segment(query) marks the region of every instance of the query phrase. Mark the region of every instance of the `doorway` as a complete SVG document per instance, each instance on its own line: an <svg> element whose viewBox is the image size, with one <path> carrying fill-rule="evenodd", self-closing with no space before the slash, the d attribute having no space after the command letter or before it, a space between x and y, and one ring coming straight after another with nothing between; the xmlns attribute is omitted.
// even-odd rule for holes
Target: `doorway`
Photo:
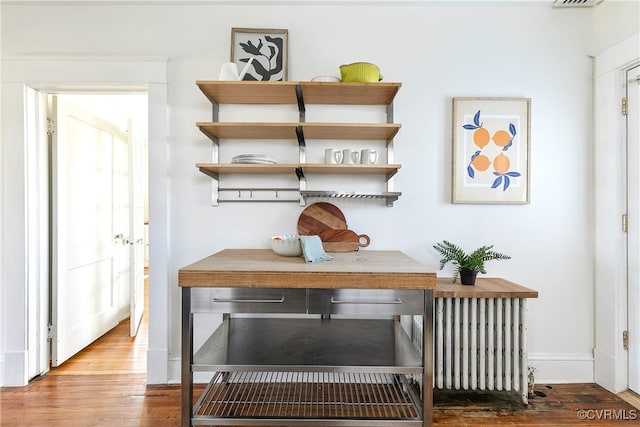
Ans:
<svg viewBox="0 0 640 427"><path fill-rule="evenodd" d="M48 165L51 176L48 195L51 217L49 228L49 279L46 290L40 289L41 298L30 300L30 305L49 305L48 338L41 334L36 344L42 357L29 370L30 378L48 371L50 367L58 366L126 319L130 319L130 336L136 336L145 305L144 272L148 264L145 254L147 241L144 229L148 223L147 122L148 94L141 92L41 92L36 95L46 99L48 113L47 130L51 156Z"/></svg>
<svg viewBox="0 0 640 427"><path fill-rule="evenodd" d="M48 226L46 202L37 197L48 192L34 192L42 183L41 177L33 175L34 163L46 163L45 159L30 155L30 151L38 148L29 129L38 129L38 134L43 134L47 118L38 116L39 108L32 114L33 107L39 107L38 99L43 93L68 92L145 92L148 97L149 160L147 164L149 181L149 241L154 243L149 248L149 325L147 359L147 381L151 384L162 384L168 381L170 354L168 337L169 323L167 314L170 306L169 247L169 185L167 172L169 168L168 151L168 59L164 57L108 57L30 56L3 59L2 110L3 142L14 141L10 144L2 144L1 168L6 176L12 177L0 190L3 200L16 200L10 206L4 205L0 226L5 250L0 253L3 282L3 316L0 322L7 333L3 338L2 384L8 386L24 386L33 375L33 368L48 355L37 345L47 334L47 318L48 304L43 295L37 293L41 288L42 277L48 280L47 252L44 257L35 256L47 242ZM36 124L28 123L35 116Z"/></svg>

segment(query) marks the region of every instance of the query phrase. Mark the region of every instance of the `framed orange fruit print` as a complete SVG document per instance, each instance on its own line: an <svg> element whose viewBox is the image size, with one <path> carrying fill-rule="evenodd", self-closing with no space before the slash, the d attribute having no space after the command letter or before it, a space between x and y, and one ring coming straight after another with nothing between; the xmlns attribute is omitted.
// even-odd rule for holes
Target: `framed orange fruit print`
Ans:
<svg viewBox="0 0 640 427"><path fill-rule="evenodd" d="M527 98L504 98L454 97L452 101L452 203L493 204L528 204L530 199L530 108L531 100Z"/></svg>

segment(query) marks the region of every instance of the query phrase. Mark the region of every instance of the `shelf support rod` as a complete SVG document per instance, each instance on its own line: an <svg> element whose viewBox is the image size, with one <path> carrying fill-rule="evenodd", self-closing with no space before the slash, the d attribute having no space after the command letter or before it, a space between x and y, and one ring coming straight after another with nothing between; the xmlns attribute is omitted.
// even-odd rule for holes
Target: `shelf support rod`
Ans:
<svg viewBox="0 0 640 427"><path fill-rule="evenodd" d="M299 121L301 122L305 122L305 116L306 110L304 102L302 90L302 86L300 84L296 84L295 89L297 100L299 112Z"/></svg>
<svg viewBox="0 0 640 427"><path fill-rule="evenodd" d="M298 125L295 129L299 147L299 162L302 163L306 163L306 144L304 136L304 131L302 126Z"/></svg>
<svg viewBox="0 0 640 427"><path fill-rule="evenodd" d="M386 143L387 157L387 163L394 164L394 138L390 138ZM393 102L391 102L386 105L387 121L388 124L394 124L394 109ZM394 188L394 182L393 177L397 171L396 171L388 175L387 174L386 187L386 192L393 192ZM391 206L388 203L387 206Z"/></svg>
<svg viewBox="0 0 640 427"><path fill-rule="evenodd" d="M215 101L212 101L212 121L214 122L218 122L219 120L219 103Z"/></svg>
<svg viewBox="0 0 640 427"><path fill-rule="evenodd" d="M200 171L211 178L212 186L212 201L211 199L212 206L218 206L219 198L219 174L200 167Z"/></svg>
<svg viewBox="0 0 640 427"><path fill-rule="evenodd" d="M210 173L206 171L202 171L208 175L212 178L212 201L211 199L212 206L219 206L219 177L217 173ZM211 163L219 163L219 138L217 137L210 136L210 140L212 141L212 146ZM219 103L215 101L212 101L212 122L219 122Z"/></svg>
<svg viewBox="0 0 640 427"><path fill-rule="evenodd" d="M300 206L304 206L306 205L306 201L303 195L303 192L306 191L306 178L304 174L304 171L302 167L295 167L295 172L298 178L299 182L300 199L299 197Z"/></svg>

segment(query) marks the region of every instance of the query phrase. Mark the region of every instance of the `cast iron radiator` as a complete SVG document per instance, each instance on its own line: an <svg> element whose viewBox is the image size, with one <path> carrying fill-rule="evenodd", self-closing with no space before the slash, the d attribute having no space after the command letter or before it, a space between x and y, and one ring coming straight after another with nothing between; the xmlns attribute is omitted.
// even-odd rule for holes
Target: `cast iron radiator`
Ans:
<svg viewBox="0 0 640 427"><path fill-rule="evenodd" d="M435 301L434 344L434 389L514 391L519 393L524 404L528 404L526 302L526 298L451 298L437 297ZM413 343L422 351L422 320L420 316L413 316Z"/></svg>

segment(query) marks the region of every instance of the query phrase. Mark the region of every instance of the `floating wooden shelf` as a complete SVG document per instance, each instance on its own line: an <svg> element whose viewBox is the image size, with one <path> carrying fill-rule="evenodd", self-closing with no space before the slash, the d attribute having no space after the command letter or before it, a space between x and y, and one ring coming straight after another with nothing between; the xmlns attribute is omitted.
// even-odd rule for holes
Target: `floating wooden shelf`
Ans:
<svg viewBox="0 0 640 427"><path fill-rule="evenodd" d="M345 82L290 82L220 81L210 81L200 80L195 83L210 101L220 104L298 104L298 97L295 90L300 91L304 104L368 105L387 105L392 103L402 83L392 82L365 83Z"/></svg>
<svg viewBox="0 0 640 427"><path fill-rule="evenodd" d="M213 174L295 174L295 169L299 166L296 164L229 164L207 163L197 163L196 166L202 172L210 176Z"/></svg>
<svg viewBox="0 0 640 427"><path fill-rule="evenodd" d="M297 104L296 88L297 82L276 82L232 81L197 81L196 83L208 99L212 102L220 104Z"/></svg>
<svg viewBox="0 0 640 427"><path fill-rule="evenodd" d="M392 175L396 173L402 166L398 164L378 164L370 165L356 164L352 165L342 164L315 164L311 163L303 164L243 164L197 163L196 167L209 176L213 174L295 174L298 167L306 174L367 174Z"/></svg>
<svg viewBox="0 0 640 427"><path fill-rule="evenodd" d="M401 128L401 124L357 123L312 123L244 122L198 122L197 125L204 134L211 138L248 139L297 139L296 127L301 129L305 140L314 139L367 140L391 140Z"/></svg>
<svg viewBox="0 0 640 427"><path fill-rule="evenodd" d="M204 134L211 138L249 139L296 139L296 127L299 123L276 123L272 122L264 123L253 123L243 122L239 123L219 122L198 122L196 124Z"/></svg>
<svg viewBox="0 0 640 427"><path fill-rule="evenodd" d="M363 83L347 82L301 82L302 94L305 104L325 104L348 105L387 105L392 103L402 83L392 82Z"/></svg>

